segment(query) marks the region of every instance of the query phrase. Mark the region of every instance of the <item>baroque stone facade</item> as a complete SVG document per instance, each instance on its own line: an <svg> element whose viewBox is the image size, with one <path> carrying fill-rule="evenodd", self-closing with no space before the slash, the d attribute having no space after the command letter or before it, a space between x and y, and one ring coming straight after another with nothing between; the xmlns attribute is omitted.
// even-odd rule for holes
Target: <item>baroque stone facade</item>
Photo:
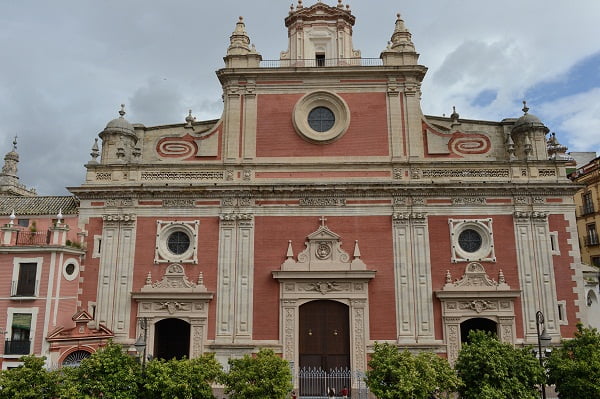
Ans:
<svg viewBox="0 0 600 399"><path fill-rule="evenodd" d="M94 144L84 183L69 190L79 198L78 228L84 249L76 304L93 316L88 326L112 333L116 341L131 346L142 333L147 334L148 353L155 356L192 356L213 351L221 362L269 346L296 367L344 367L364 372L375 341L393 343L404 348L434 351L454 360L469 329L482 328L495 332L504 341L520 345L536 343L535 312L541 309L546 317L546 327L554 342L572 335L577 321L582 319L584 289L576 242L573 186L566 176L564 160L548 153L547 127L525 107L521 116L496 122L462 120L456 111L449 117L423 115L420 104L421 84L425 75L409 31L400 16L390 23L391 40L377 59L364 59L351 43L355 16L340 0L336 6L318 2L306 7L300 1L285 18L290 47L275 61L264 60L250 41L243 18L237 21L218 78L223 88L224 109L220 120L196 121L191 112L181 124L149 127L127 121L123 107L100 134L101 148Z"/></svg>

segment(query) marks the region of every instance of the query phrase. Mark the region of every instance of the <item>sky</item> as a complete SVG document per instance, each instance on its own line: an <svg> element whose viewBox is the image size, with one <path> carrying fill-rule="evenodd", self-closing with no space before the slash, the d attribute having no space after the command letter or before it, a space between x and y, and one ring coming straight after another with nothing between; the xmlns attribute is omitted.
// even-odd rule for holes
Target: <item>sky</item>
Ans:
<svg viewBox="0 0 600 399"><path fill-rule="evenodd" d="M224 66L223 59L238 17L243 15L248 35L265 61L276 59L288 46L284 19L293 0L52 0L0 0L0 157L11 150L14 136L18 136L19 170L20 182L44 195L69 195L65 188L82 184L94 139L110 120L118 116L121 103L125 103L128 121L149 126L183 122L190 108L198 120L217 119L222 114L221 88L214 72ZM377 58L391 37L397 13L401 13L420 56L419 63L429 68L422 87L422 110L427 115L449 115L454 105L462 118L497 121L522 115L522 100L571 151L600 151L600 0L514 0L492 1L470 0L344 0L356 17L353 46L366 58ZM317 0L304 0L304 6L311 6ZM322 0L335 6L338 0Z"/></svg>

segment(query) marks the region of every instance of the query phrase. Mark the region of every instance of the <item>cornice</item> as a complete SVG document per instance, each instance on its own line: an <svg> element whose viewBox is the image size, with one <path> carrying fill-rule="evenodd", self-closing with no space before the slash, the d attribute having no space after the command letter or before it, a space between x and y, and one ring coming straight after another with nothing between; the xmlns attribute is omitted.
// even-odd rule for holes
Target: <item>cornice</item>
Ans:
<svg viewBox="0 0 600 399"><path fill-rule="evenodd" d="M396 183L384 182L371 182L367 183L355 182L307 183L279 183L275 184L257 183L250 184L222 183L195 185L191 184L169 185L162 184L152 185L138 185L126 187L119 185L109 185L68 188L81 200L87 199L124 198L151 199L189 198L200 199L213 199L234 197L275 198L323 197L346 198L375 198L401 196L437 197L470 196L489 196L502 197L525 196L572 196L580 187L567 181L564 183L532 182L515 183L473 182L440 183L421 182L400 182Z"/></svg>

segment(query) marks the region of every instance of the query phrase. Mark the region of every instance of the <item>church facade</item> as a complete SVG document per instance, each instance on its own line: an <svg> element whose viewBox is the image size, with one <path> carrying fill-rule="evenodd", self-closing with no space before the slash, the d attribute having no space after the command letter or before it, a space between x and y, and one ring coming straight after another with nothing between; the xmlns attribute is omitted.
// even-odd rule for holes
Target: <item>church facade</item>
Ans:
<svg viewBox="0 0 600 399"><path fill-rule="evenodd" d="M290 45L277 61L264 61L251 42L242 18L237 22L218 77L223 87L223 114L219 120L196 121L191 111L183 124L148 127L127 121L124 110L100 132L101 146L95 143L82 186L68 188L78 199L78 229L83 249L76 305L89 335L130 345L143 336L150 356L194 356L213 351L221 362L269 346L297 368L343 368L364 372L374 342L389 342L408 349L432 350L454 361L470 329L495 331L502 341L519 345L537 343L536 312L544 312L544 327L555 343L574 334L576 321L586 320L573 199L575 188L566 176L565 163L545 137L550 130L524 106L522 116L495 122L463 119L455 112L449 117L423 115L420 103L421 85L426 73L402 18L390 25L391 40L378 59L362 58L351 42L355 16L340 0L334 7L320 2L305 7L300 0L285 19ZM65 334L53 359L59 365L76 337Z"/></svg>

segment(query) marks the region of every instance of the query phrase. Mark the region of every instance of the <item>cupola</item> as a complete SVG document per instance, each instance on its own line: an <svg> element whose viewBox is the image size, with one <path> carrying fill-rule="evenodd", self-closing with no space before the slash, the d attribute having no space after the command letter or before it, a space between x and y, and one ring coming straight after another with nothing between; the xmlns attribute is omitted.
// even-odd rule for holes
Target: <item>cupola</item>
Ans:
<svg viewBox="0 0 600 399"><path fill-rule="evenodd" d="M349 5L343 6L342 0L338 0L337 6L330 6L319 1L310 7L304 7L302 0L299 0L297 6L291 8L288 16L285 20L285 24L288 29L289 44L287 51L281 53L282 66L334 66L361 65L354 61L361 58L360 51L353 49L352 34L355 18L352 14Z"/></svg>
<svg viewBox="0 0 600 399"><path fill-rule="evenodd" d="M121 108L119 111L119 117L108 122L105 128L99 135L102 140L102 146L101 163L129 162L131 158L132 153L138 140L134 127L131 123L124 118L125 114L125 105L121 103Z"/></svg>

